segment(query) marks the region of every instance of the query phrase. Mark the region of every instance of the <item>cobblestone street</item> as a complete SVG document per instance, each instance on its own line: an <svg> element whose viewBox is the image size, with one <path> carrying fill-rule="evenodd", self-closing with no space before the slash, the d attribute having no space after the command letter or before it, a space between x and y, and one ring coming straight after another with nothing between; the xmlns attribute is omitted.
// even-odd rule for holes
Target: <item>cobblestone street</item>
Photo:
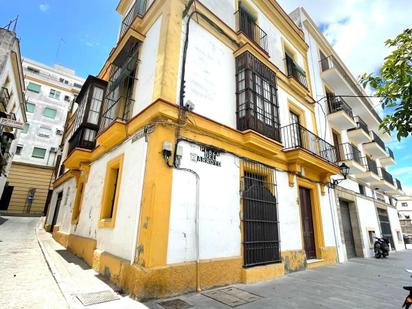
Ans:
<svg viewBox="0 0 412 309"><path fill-rule="evenodd" d="M0 308L67 308L67 304L63 296L50 271L37 241L35 231L40 218L20 217L0 217L0 281L1 285L0 292Z"/></svg>

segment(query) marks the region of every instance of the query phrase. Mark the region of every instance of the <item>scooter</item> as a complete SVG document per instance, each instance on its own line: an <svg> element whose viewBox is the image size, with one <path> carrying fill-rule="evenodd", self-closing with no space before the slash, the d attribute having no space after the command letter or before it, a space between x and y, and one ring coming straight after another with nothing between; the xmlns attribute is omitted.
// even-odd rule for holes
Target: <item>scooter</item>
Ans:
<svg viewBox="0 0 412 309"><path fill-rule="evenodd" d="M402 308L409 309L411 307L412 303L412 286L405 286L402 288L408 291L409 291L409 295L406 298L403 304ZM412 274L412 270L406 269L407 272L411 274Z"/></svg>
<svg viewBox="0 0 412 309"><path fill-rule="evenodd" d="M374 244L374 248L375 258L386 258L389 254L389 240L385 238L381 237L383 238L374 237L376 240Z"/></svg>

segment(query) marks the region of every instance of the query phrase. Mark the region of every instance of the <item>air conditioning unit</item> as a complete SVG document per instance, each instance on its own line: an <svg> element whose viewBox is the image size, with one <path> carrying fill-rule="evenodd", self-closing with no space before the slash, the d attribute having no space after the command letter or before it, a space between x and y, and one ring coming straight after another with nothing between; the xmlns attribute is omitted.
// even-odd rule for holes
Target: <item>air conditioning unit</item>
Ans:
<svg viewBox="0 0 412 309"><path fill-rule="evenodd" d="M63 130L59 129L56 129L56 134L59 135L63 135Z"/></svg>
<svg viewBox="0 0 412 309"><path fill-rule="evenodd" d="M55 147L51 147L50 150L50 152L57 152L57 148Z"/></svg>

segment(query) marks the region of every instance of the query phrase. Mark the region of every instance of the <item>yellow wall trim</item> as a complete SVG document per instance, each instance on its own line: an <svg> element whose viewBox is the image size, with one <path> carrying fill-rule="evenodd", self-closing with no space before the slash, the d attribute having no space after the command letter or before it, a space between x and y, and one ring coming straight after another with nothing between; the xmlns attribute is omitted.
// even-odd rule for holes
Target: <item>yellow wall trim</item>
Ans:
<svg viewBox="0 0 412 309"><path fill-rule="evenodd" d="M257 282L261 281L265 281L280 277L284 275L284 263L277 263L268 265L251 267L242 269L242 283L248 284Z"/></svg>
<svg viewBox="0 0 412 309"><path fill-rule="evenodd" d="M53 189L57 188L58 187L68 180L74 177L78 178L80 175L80 171L74 170L67 170L63 175L56 179L53 183Z"/></svg>

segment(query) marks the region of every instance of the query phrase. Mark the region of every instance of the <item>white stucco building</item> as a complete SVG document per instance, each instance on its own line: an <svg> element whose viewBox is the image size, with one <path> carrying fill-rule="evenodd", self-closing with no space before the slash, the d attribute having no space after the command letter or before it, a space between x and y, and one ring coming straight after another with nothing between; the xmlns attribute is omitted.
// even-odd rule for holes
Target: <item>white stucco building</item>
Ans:
<svg viewBox="0 0 412 309"><path fill-rule="evenodd" d="M60 144L62 139L67 114L75 97L79 92L84 80L76 75L74 70L58 65L51 67L29 59L24 59L22 64L25 80L26 96L25 109L27 116L27 121L24 125L19 136L16 141L16 147L8 186L13 190L6 210L11 213L43 213L45 209L56 162L61 156ZM21 178L26 174L34 177Z"/></svg>
<svg viewBox="0 0 412 309"><path fill-rule="evenodd" d="M0 28L0 115L2 123L0 125L0 137L1 141L0 154L0 198L2 195L7 182L11 164L17 145L16 138L18 138L20 131L19 127L27 121L26 117L24 101L24 80L21 55L20 52L20 42L16 34L15 29L17 20L11 22L6 28ZM8 191L0 203L0 211L4 210L4 205L9 197Z"/></svg>

